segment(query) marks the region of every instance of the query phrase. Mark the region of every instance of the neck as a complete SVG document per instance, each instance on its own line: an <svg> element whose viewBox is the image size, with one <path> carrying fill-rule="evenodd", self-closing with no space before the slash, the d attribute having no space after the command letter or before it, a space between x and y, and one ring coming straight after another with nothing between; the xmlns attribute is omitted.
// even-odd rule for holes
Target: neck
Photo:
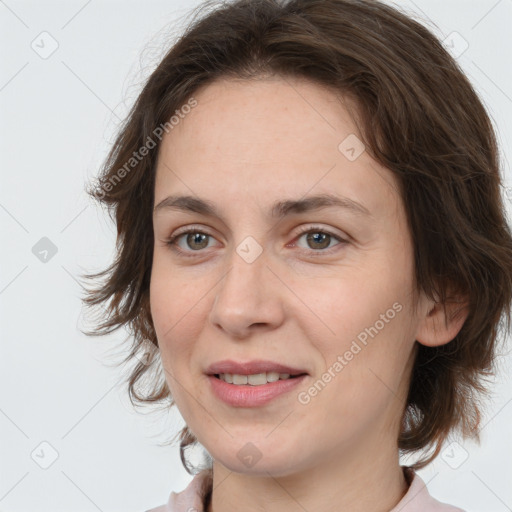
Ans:
<svg viewBox="0 0 512 512"><path fill-rule="evenodd" d="M398 451L396 446L390 446L390 450L384 451L382 445L367 442L362 449L353 450L349 454L344 448L343 455L336 453L330 459L303 471L284 476L274 477L267 471L267 476L253 475L233 472L215 460L213 466L213 490L205 512L237 512L241 510L249 512L263 511L268 512L334 512L338 511L365 512L388 512L397 504L407 491L408 485L398 459Z"/></svg>

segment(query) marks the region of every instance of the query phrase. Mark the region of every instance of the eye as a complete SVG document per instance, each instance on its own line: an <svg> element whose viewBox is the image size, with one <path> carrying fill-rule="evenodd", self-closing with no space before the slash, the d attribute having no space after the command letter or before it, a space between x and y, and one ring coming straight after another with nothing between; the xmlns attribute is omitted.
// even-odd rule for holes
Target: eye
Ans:
<svg viewBox="0 0 512 512"><path fill-rule="evenodd" d="M188 252L197 252L207 247L208 245L208 237L213 237L208 233L204 232L192 227L187 229L186 231L182 231L174 235L166 241L166 245L172 248L176 252L185 256L195 256L186 253ZM185 239L185 244L193 248L191 251L179 247L178 240L187 235Z"/></svg>
<svg viewBox="0 0 512 512"><path fill-rule="evenodd" d="M188 257L194 257L197 255L189 253L197 253L208 247L209 238L214 236L195 227L189 227L188 229L177 233L165 241L166 245L179 254ZM305 242L310 245L310 252L323 253L330 253L333 246L329 247L334 239L341 243L334 245L345 245L349 242L331 232L316 226L305 226L299 233L295 240L301 239L304 235L308 235ZM185 242L188 248L179 247L179 240L186 235Z"/></svg>
<svg viewBox="0 0 512 512"><path fill-rule="evenodd" d="M335 245L344 245L349 242L331 232L316 226L307 226L299 232L297 239L301 239L305 235L307 235L305 239L309 247L314 252L324 252L330 253L332 248L329 244L334 240L341 242ZM324 250L328 247L328 251Z"/></svg>

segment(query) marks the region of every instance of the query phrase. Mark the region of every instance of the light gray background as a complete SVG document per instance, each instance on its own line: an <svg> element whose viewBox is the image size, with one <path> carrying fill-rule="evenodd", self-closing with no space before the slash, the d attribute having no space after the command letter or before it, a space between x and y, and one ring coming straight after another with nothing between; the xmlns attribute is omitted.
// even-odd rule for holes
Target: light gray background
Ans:
<svg viewBox="0 0 512 512"><path fill-rule="evenodd" d="M85 326L76 276L104 268L111 262L115 240L115 226L84 194L84 183L96 175L121 120L166 47L184 24L183 17L198 3L173 0L133 1L70 1L53 2L0 0L1 65L0 74L1 187L0 192L0 222L2 238L0 277L0 442L0 511L142 511L166 502L171 490L181 491L192 478L181 466L177 447L159 447L160 431L177 432L184 422L177 412L141 415L132 410L122 383L125 373L110 366L113 347L118 347L126 333L119 332L103 339L86 338L76 327ZM502 148L508 188L512 185L510 166L512 131L512 71L510 63L512 48L512 0L449 1L405 0L395 3L421 19L443 39L454 42L452 50L458 54L469 44L458 60L484 101L497 127ZM512 511L512 486L510 426L512 422L511 355L506 355L485 414L481 445L465 442L448 446L438 460L420 473L434 497L473 512ZM58 251L45 264L31 252L42 236L50 239ZM46 470L39 465L51 462L53 449L59 456ZM52 44L59 46L51 55Z"/></svg>

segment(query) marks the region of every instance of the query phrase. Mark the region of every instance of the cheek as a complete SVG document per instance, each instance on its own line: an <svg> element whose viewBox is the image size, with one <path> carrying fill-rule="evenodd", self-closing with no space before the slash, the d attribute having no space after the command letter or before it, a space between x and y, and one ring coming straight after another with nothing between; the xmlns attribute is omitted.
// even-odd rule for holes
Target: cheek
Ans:
<svg viewBox="0 0 512 512"><path fill-rule="evenodd" d="M301 287L300 291L317 316L310 313L301 316L301 329L320 355L323 367L320 371L336 375L329 381L338 384L327 384L331 389L346 396L347 390L355 401L381 400L391 393L388 388L397 390L402 380L413 344L410 313L410 277L404 271L407 262L397 261L397 265L392 265L387 257L373 266L366 265L339 273L343 276L324 281L325 286L318 286L324 282L316 280L315 286Z"/></svg>
<svg viewBox="0 0 512 512"><path fill-rule="evenodd" d="M156 331L162 336L162 342L172 337L175 331L181 329L189 323L188 317L194 314L195 307L199 302L204 291L193 282L191 278L170 263L164 249L155 247L150 285L150 301L152 316Z"/></svg>
<svg viewBox="0 0 512 512"><path fill-rule="evenodd" d="M173 374L182 372L182 368L187 362L191 345L188 341L193 338L195 332L201 324L197 317L199 309L197 306L200 300L199 292L187 282L180 279L178 274L162 263L155 257L151 276L150 289L150 306L152 318L160 348L163 364Z"/></svg>
<svg viewBox="0 0 512 512"><path fill-rule="evenodd" d="M197 309L192 306L198 301L190 294L194 292L186 284L182 283L156 264L152 272L150 287L150 307L156 334L159 345L164 377L173 400L181 412L187 414L193 382L191 378L191 366L194 344L189 341L199 336L195 331L200 324L197 314Z"/></svg>
<svg viewBox="0 0 512 512"><path fill-rule="evenodd" d="M301 300L297 307L302 309L302 315L296 317L304 321L303 327L313 335L311 339L325 340L326 344L336 350L341 349L366 328L373 326L387 310L391 309L394 303L403 301L405 281L403 276L390 275L389 266L385 268L381 265L371 267L365 264L338 269L323 279L317 277L313 280L296 280L293 284L293 289ZM393 309L388 316L400 316ZM391 320L386 326L386 331L391 323L396 323Z"/></svg>

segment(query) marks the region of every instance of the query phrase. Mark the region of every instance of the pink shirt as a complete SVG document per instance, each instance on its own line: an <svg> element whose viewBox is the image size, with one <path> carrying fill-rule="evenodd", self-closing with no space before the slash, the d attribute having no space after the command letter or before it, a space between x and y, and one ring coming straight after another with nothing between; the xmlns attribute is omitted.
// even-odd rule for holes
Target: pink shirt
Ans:
<svg viewBox="0 0 512 512"><path fill-rule="evenodd" d="M466 512L461 509L438 501L430 495L426 486L422 479L411 468L405 468L407 478L410 483L408 490L399 503L389 512ZM195 512L204 512L204 498L210 488L211 483L207 479L208 475L208 471L204 470L197 474L183 491L177 493L173 491L170 495L167 504L145 511L148 512L189 512L193 510Z"/></svg>

